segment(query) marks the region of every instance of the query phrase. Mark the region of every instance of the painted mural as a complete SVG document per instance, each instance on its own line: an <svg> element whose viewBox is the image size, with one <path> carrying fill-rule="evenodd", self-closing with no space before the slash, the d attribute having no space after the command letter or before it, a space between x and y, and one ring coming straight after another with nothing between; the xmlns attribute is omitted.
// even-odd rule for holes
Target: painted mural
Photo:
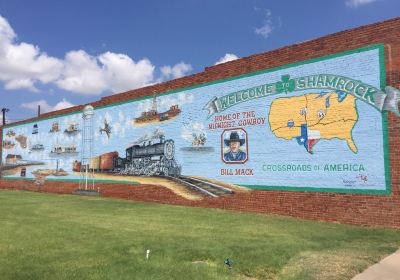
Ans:
<svg viewBox="0 0 400 280"><path fill-rule="evenodd" d="M397 112L398 91L390 88L383 92L384 84L383 45L377 45L365 48L242 76L111 106L95 108L94 121L94 156L90 161L89 168L98 180L129 181L143 183L153 182L169 187L180 184L199 189L203 193L246 191L253 189L277 189L377 193L390 193L387 138L387 117L385 111ZM81 152L82 112L72 114L4 128L3 135L3 155L2 162L3 174L11 178L20 177L24 169L27 179L40 175L50 179L79 179L82 168Z"/></svg>

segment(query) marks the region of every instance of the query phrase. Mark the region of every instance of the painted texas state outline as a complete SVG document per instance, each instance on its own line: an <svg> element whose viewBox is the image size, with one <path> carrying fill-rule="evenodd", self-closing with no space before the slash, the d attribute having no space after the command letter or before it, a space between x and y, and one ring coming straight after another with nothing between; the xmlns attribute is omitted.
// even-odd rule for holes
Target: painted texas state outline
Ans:
<svg viewBox="0 0 400 280"><path fill-rule="evenodd" d="M282 138L288 140L295 138L298 144L304 146L309 153L313 153L313 147L320 139L331 139L336 138L345 140L349 148L353 153L357 153L357 147L352 136L352 131L358 119L358 115L355 102L355 97L342 92L333 92L311 93L300 96L277 98L271 104L269 115L269 123L272 131L276 137Z"/></svg>

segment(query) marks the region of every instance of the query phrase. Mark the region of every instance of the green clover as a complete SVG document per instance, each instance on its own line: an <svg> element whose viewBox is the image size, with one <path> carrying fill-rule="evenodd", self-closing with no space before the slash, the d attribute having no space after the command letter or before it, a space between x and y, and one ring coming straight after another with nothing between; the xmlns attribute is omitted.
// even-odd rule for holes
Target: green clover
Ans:
<svg viewBox="0 0 400 280"><path fill-rule="evenodd" d="M276 89L278 93L286 92L284 93L286 93L294 91L295 87L295 81L294 79L290 79L290 75L282 75L281 78L282 81L277 82L276 85Z"/></svg>

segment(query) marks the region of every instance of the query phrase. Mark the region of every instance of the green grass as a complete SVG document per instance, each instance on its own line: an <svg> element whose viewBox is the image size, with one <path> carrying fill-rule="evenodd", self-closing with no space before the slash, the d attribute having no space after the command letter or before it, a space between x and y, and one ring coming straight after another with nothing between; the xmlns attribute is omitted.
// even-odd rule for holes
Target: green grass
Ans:
<svg viewBox="0 0 400 280"><path fill-rule="evenodd" d="M301 220L292 218L258 214L133 202L103 198L45 194L15 191L0 191L0 279L196 279L348 279L383 257L397 250L400 245L400 231L386 229L376 229ZM228 270L223 260L229 257L234 261L233 270ZM150 259L145 259L146 248L151 250Z"/></svg>

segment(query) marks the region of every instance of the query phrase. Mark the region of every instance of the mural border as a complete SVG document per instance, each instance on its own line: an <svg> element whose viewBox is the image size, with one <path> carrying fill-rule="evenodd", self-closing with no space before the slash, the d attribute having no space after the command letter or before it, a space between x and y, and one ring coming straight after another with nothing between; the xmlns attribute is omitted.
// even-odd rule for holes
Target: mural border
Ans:
<svg viewBox="0 0 400 280"><path fill-rule="evenodd" d="M200 84L157 94L157 96L162 96L190 90L230 81L285 69L335 58L362 52L378 49L379 54L380 74L380 89L384 89L386 85L386 73L384 47L384 43L379 43L368 46L345 51L296 62L262 70L243 74ZM389 155L388 130L388 115L386 111L382 115L383 143L385 176L386 190L353 189L333 188L306 187L272 186L237 184L252 189L265 190L305 191L308 192L328 192L341 193L364 194L391 194L390 161ZM13 125L6 125L2 127L2 132L6 129L35 122L38 123L45 120L58 118L70 115L82 113L82 110L72 112L33 120ZM143 97L105 105L94 108L96 110L106 108L153 98L153 95ZM49 178L50 181L76 181L79 179L53 179ZM128 183L122 181L106 180L103 182L116 183ZM22 179L18 177L3 177L3 179ZM129 182L129 184L134 184L137 182Z"/></svg>

